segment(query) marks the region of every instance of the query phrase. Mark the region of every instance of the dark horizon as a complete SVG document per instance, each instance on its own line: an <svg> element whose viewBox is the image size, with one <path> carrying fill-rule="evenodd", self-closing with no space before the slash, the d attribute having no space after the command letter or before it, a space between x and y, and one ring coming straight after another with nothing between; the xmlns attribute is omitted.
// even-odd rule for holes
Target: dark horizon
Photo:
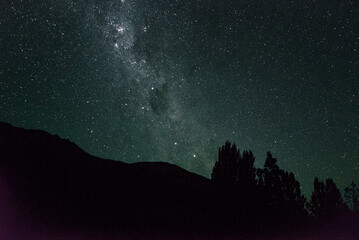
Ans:
<svg viewBox="0 0 359 240"><path fill-rule="evenodd" d="M353 204L354 208L349 210L333 180L329 179L323 182L315 178L313 195L306 201L301 192L299 183L293 174L280 168L277 160L268 152L264 168L254 168L254 155L249 151L240 152L236 146L228 142L219 149L218 158L214 166L211 179L192 173L175 165L162 162L142 162L130 164L98 158L87 153L70 141L40 130L27 130L0 121L0 239L24 239L28 240L65 238L77 240L82 239L164 239L269 239L356 239L359 235L359 206L358 202L359 188L353 184L346 192L348 203Z"/></svg>
<svg viewBox="0 0 359 240"><path fill-rule="evenodd" d="M313 192L313 184L316 177L312 179L312 184L310 189L306 191L302 189L301 185L301 190L306 199L310 199L311 195ZM154 163L152 164L161 163L171 164L179 167L181 167L177 165L167 161L155 161L151 162L147 161L139 161L137 162L129 162L129 164L144 163L144 164L149 163ZM56 135L58 134L53 134L49 133L52 135L66 141L69 141L79 147L80 149L93 157L98 158L102 158L99 156L97 156L89 153L80 147L74 142L70 141L70 139L62 138L63 137ZM351 179L353 180L350 180L349 184L339 189L341 192L342 196L346 195L345 194L345 188L348 188L352 182L357 183L359 182L355 179ZM213 169L212 170L211 168L211 172L208 177L199 173L188 171L187 169L183 168L185 170L191 173L196 174L209 180L211 180L211 177ZM263 166L257 166L257 161L256 154L257 153L253 152L254 156L255 160L254 162L254 166L259 169L263 167L264 167L264 163ZM35 129L29 128L31 129L24 128L26 130L30 130L43 132L47 134L47 132L42 129ZM22 128L22 127L12 125L12 124L5 122L1 122L0 120L0 124L3 124L13 126L17 128ZM127 163L124 161L122 161L118 159L104 159L107 160L118 162ZM239 148L237 149L241 152L245 152L247 151L252 152L250 149L243 149ZM325 178L321 179L318 179L325 182L326 180L331 178ZM278 159L279 161L279 165L281 168L281 159ZM218 161L218 152L217 150L216 156L217 156L216 161ZM216 149L221 149L222 146L223 148L223 144ZM223 141L223 143L227 142L230 143L227 139L226 141ZM236 142L233 142L234 145L236 145ZM274 156L277 160L277 156L275 155ZM214 167L215 163L214 165L213 163L212 169ZM285 169L283 170L287 171L289 170ZM269 152L271 151L267 151L267 153ZM295 177L295 173L293 173Z"/></svg>

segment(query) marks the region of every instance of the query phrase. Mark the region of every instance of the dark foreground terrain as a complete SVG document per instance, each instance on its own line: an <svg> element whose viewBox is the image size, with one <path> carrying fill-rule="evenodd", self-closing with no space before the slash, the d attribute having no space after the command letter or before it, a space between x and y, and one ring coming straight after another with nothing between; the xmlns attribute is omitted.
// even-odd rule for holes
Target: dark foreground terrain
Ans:
<svg viewBox="0 0 359 240"><path fill-rule="evenodd" d="M251 219L232 218L231 209L227 209L218 189L208 179L171 164L161 162L128 164L122 162L102 159L89 155L71 142L39 130L26 130L0 122L0 239L8 240L17 239L139 239L311 239L358 239L358 218L351 215L332 222L318 224L309 218L302 222L294 225L278 224L274 227L266 224L254 212Z"/></svg>

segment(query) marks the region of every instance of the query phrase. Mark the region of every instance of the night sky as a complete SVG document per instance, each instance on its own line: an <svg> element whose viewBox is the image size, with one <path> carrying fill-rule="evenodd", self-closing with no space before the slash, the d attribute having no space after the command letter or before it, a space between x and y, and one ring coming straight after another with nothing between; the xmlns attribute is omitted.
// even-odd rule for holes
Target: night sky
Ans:
<svg viewBox="0 0 359 240"><path fill-rule="evenodd" d="M121 0L103 1L47 0L41 1L1 0L0 5L0 120L20 127L41 129L71 140L88 152L96 156L128 162L145 161L164 161L176 164L186 169L209 177L217 155L218 148L228 140L237 144L241 150L251 149L256 157L256 166L262 167L268 150L276 157L281 168L294 172L307 195L311 192L313 179L317 176L322 180L330 176L341 189L359 179L359 4L357 0L337 1L238 0L234 1L200 0Z"/></svg>

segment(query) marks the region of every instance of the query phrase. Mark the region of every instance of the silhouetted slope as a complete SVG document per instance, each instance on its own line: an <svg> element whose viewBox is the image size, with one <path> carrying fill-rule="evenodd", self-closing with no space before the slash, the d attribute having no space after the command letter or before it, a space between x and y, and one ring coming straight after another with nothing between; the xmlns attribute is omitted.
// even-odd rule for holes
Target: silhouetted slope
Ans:
<svg viewBox="0 0 359 240"><path fill-rule="evenodd" d="M211 192L209 179L200 176L189 172L174 165L165 163L145 163L127 164L122 162L101 159L90 155L71 142L39 130L27 130L15 127L5 123L0 123L0 172L14 194L16 201L16 208L36 222L55 225L60 224L65 226L106 229L132 230L164 231L189 230L206 225L210 220L208 215L210 206L206 204Z"/></svg>
<svg viewBox="0 0 359 240"><path fill-rule="evenodd" d="M358 239L358 215L344 215L339 219L328 221L323 224L314 219L304 218L282 205L274 205L270 197L267 203L261 194L263 190L255 193L256 187L247 183L237 190L217 183L172 164L161 162L142 162L130 164L97 158L87 153L72 142L39 130L30 130L14 127L9 124L0 122L0 239L8 240L17 239L28 240L37 239L132 239L165 239L206 239ZM294 219L294 225L287 219Z"/></svg>
<svg viewBox="0 0 359 240"><path fill-rule="evenodd" d="M184 169L179 167L176 165L164 162L138 162L130 164L145 170L149 173L154 175L163 177L167 179L167 181L174 181L178 184L187 186L188 187L196 186L197 187L201 186L202 187L207 187L210 182L210 180L204 177L194 173L192 173Z"/></svg>

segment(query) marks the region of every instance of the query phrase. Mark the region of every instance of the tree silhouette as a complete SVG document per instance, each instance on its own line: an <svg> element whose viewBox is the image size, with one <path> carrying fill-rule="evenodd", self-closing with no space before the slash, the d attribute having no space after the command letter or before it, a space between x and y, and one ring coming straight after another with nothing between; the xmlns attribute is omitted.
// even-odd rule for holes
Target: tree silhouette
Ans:
<svg viewBox="0 0 359 240"><path fill-rule="evenodd" d="M345 198L348 205L353 211L354 212L358 213L359 211L359 189L355 183L353 182L352 182L350 187L345 188Z"/></svg>
<svg viewBox="0 0 359 240"><path fill-rule="evenodd" d="M252 152L250 151L244 151L241 158L239 160L237 172L238 170L237 186L243 191L253 191L253 190L256 186L256 179L255 181L256 174L256 170L254 166L255 157L254 157Z"/></svg>
<svg viewBox="0 0 359 240"><path fill-rule="evenodd" d="M254 164L255 158L251 151L244 151L242 157L239 150L235 144L231 145L230 141L226 141L225 145L219 148L218 155L218 160L215 164L211 177L212 182L220 186L231 189L237 189L244 188L246 189L255 187L255 171Z"/></svg>
<svg viewBox="0 0 359 240"><path fill-rule="evenodd" d="M280 169L277 163L277 159L273 157L271 153L267 151L267 156L264 169L257 169L258 182L258 186L263 208L269 218L274 218L279 221L284 219L291 220L305 217L306 213L304 207L306 201L305 197L301 193L300 184L295 178L294 174Z"/></svg>
<svg viewBox="0 0 359 240"><path fill-rule="evenodd" d="M238 175L237 171L240 157L240 153L235 144L231 145L230 141L226 141L225 145L219 148L218 155L218 161L216 161L215 165L212 172L211 179L214 184L227 188L234 188L237 183Z"/></svg>
<svg viewBox="0 0 359 240"><path fill-rule="evenodd" d="M332 179L327 179L325 184L317 178L315 178L314 183L314 191L312 192L311 199L307 206L310 214L314 217L318 219L322 219L330 217L331 218L339 214L344 210L345 206L342 199L341 194L339 190Z"/></svg>
<svg viewBox="0 0 359 240"><path fill-rule="evenodd" d="M243 221L246 221L246 226L248 227L255 216L252 216L254 211L255 206L253 199L255 199L254 194L256 190L255 172L254 163L255 159L251 151L244 151L242 155L241 155L239 150L235 144L232 145L228 140L224 146L220 147L218 153L218 161L216 162L212 173L211 180L216 187L217 191L216 199L217 205L217 221L222 221L226 226L235 228L240 225L243 225Z"/></svg>

